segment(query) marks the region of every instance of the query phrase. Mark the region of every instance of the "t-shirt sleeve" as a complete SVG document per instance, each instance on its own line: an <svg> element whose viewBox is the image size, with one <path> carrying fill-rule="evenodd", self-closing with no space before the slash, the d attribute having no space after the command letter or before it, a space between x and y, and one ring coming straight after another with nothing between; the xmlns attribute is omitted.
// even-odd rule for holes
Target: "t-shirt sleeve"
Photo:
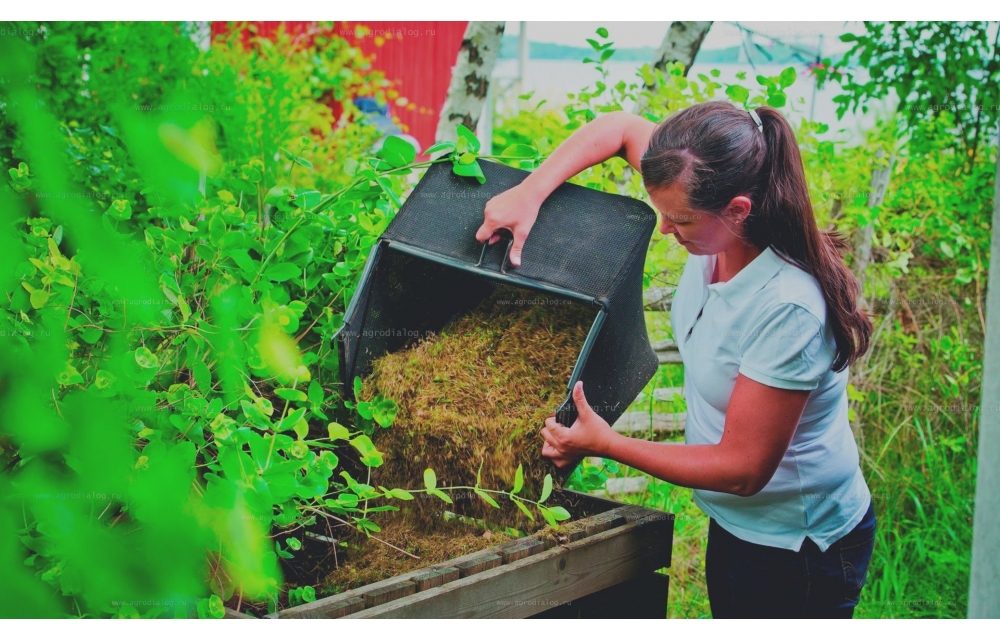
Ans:
<svg viewBox="0 0 1000 640"><path fill-rule="evenodd" d="M762 384L783 389L810 390L817 388L821 379L830 368L835 356L834 349L824 336L824 328L818 318L800 305L792 303L780 303L768 310L756 324L741 340L739 348L742 355L739 373Z"/></svg>

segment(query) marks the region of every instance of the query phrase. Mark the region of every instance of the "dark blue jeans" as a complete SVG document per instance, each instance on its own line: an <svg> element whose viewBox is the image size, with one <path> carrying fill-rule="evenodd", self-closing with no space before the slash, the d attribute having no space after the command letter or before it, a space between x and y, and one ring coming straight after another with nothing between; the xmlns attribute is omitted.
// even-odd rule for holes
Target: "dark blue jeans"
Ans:
<svg viewBox="0 0 1000 640"><path fill-rule="evenodd" d="M874 544L876 520L871 504L862 521L851 531L823 552L807 536L799 552L751 543L735 537L711 519L706 554L706 580L713 618L851 618L865 582Z"/></svg>

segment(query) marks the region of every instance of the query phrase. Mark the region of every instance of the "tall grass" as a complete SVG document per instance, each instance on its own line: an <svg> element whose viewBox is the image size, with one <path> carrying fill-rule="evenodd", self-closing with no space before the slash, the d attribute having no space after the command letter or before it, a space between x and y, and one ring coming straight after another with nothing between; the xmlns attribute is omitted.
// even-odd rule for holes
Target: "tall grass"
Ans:
<svg viewBox="0 0 1000 640"><path fill-rule="evenodd" d="M910 282L889 283L889 295L879 308L881 329L870 355L855 368L853 410L862 453L862 465L873 494L878 524L875 551L863 597L855 614L859 617L894 618L960 618L966 616L975 486L978 408L982 362L982 318L979 312L979 291L959 292L938 278L921 277Z"/></svg>

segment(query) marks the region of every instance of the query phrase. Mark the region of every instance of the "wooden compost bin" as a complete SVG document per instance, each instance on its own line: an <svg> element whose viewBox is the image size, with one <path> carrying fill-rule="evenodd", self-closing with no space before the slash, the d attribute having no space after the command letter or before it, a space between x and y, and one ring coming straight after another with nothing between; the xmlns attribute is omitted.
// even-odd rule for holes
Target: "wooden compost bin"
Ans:
<svg viewBox="0 0 1000 640"><path fill-rule="evenodd" d="M557 540L542 532L272 614L271 618L665 618L667 604L668 576L655 571L670 565L674 515L568 490L554 492L552 502L564 505L577 519L561 525ZM231 617L246 617L232 610Z"/></svg>

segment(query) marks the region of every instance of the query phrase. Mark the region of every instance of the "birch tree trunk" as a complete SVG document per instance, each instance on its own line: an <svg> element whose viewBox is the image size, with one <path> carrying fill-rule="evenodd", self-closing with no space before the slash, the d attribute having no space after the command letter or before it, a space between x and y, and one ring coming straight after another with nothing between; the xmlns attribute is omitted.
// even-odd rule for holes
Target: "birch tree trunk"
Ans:
<svg viewBox="0 0 1000 640"><path fill-rule="evenodd" d="M654 57L653 66L662 71L669 64L675 62L683 63L685 76L693 63L702 43L712 24L712 21L689 21L687 22L672 22ZM634 113L641 114L648 104L641 98L634 108ZM647 85L646 89L652 91L657 87Z"/></svg>
<svg viewBox="0 0 1000 640"><path fill-rule="evenodd" d="M998 163L992 224L991 256L987 282L986 330L978 448L978 464L973 533L968 618L1000 618L1000 487L1000 465L995 464L1000 458L1000 163Z"/></svg>
<svg viewBox="0 0 1000 640"><path fill-rule="evenodd" d="M712 24L712 21L690 21L686 22L672 22L655 56L654 66L662 71L668 64L674 62L682 62L684 66L684 75L686 76L699 50L702 43Z"/></svg>
<svg viewBox="0 0 1000 640"><path fill-rule="evenodd" d="M445 103L441 113L436 133L436 141L456 141L456 125L463 124L474 132L486 101L492 73L498 55L505 24L501 21L471 21L468 25L452 74L451 81Z"/></svg>

